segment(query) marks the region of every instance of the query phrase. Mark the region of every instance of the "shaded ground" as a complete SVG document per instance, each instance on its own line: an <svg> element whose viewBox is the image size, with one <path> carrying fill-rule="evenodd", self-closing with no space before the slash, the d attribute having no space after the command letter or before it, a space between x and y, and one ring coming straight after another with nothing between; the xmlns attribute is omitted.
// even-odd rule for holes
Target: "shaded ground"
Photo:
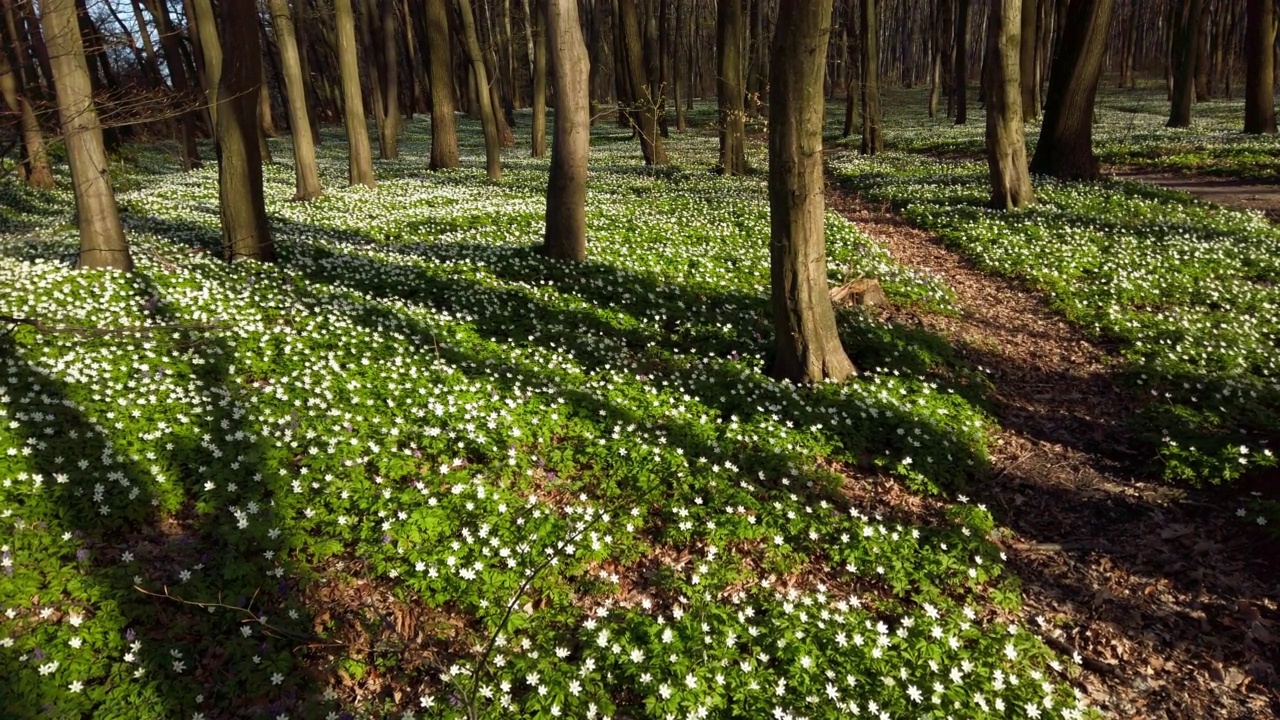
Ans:
<svg viewBox="0 0 1280 720"><path fill-rule="evenodd" d="M962 312L959 317L930 316L909 318L947 336L989 375L995 412L1003 427L994 449L992 476L976 494L989 504L1005 531L999 542L1007 551L1011 568L1023 579L1026 608L1048 642L1065 653L1081 652L1087 671L1078 684L1095 706L1119 718L1271 718L1280 715L1280 609L1280 562L1265 538L1247 533L1232 515L1238 499L1190 492L1133 473L1126 449L1125 420L1142 402L1115 379L1118 364L1107 348L1093 342L1049 309L1042 297L1016 283L979 272L931 235L911 227L887 210L832 187L827 194L832 205L890 251L898 262L937 274L955 290Z"/></svg>
<svg viewBox="0 0 1280 720"><path fill-rule="evenodd" d="M1280 186L1255 183L1233 179L1135 169L1122 167L1108 169L1119 179L1143 182L1174 190L1186 192L1200 199L1230 207L1261 211L1273 221L1280 220Z"/></svg>

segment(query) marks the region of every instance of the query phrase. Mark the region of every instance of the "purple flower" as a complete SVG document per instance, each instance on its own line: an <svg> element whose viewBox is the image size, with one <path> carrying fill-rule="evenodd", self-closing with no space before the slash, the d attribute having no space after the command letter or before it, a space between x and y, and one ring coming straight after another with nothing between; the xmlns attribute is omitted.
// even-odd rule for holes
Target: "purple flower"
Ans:
<svg viewBox="0 0 1280 720"><path fill-rule="evenodd" d="M136 635L135 631L131 628L126 630L125 636L127 641L132 642L136 640Z"/></svg>

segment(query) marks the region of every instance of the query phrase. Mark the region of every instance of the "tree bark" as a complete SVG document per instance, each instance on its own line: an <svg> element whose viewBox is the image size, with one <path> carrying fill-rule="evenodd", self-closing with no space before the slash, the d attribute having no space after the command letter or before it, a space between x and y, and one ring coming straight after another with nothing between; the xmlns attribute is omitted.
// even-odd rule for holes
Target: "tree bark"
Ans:
<svg viewBox="0 0 1280 720"><path fill-rule="evenodd" d="M458 144L454 114L454 92L450 36L445 0L425 0L425 15L428 46L427 51L430 79L432 131L430 170L450 169L459 167Z"/></svg>
<svg viewBox="0 0 1280 720"><path fill-rule="evenodd" d="M47 190L55 187L42 131L28 93L26 74L21 71L21 63L25 60L15 50L19 47L14 30L16 25L11 0L0 0L5 15L4 25L0 27L0 70L0 92L9 113L13 115L22 147L21 171L23 180L30 187Z"/></svg>
<svg viewBox="0 0 1280 720"><path fill-rule="evenodd" d="M222 65L221 51L216 20L210 0L184 0L184 5L188 8L190 19L188 31L191 35L194 48L202 64L205 99L210 117L210 127L217 128L217 95Z"/></svg>
<svg viewBox="0 0 1280 720"><path fill-rule="evenodd" d="M80 238L79 267L131 270L133 265L108 174L108 163L101 128L92 98L92 84L79 27L75 0L43 0L41 4L43 32L50 54L59 112L72 180Z"/></svg>
<svg viewBox="0 0 1280 720"><path fill-rule="evenodd" d="M531 138L531 156L540 158L546 156L547 92L547 26L548 0L533 0L530 22L533 46L533 84ZM565 41L557 37L556 43Z"/></svg>
<svg viewBox="0 0 1280 720"><path fill-rule="evenodd" d="M994 208L1008 211L1034 203L1034 194L1028 170L1022 111L1022 86L1019 75L1021 62L1022 0L993 0L989 20L987 47L988 57L988 94L986 106L986 144L992 191L991 203Z"/></svg>
<svg viewBox="0 0 1280 720"><path fill-rule="evenodd" d="M1036 100L1036 81L1035 70L1036 64L1038 0L1022 0L1019 58L1019 79L1023 120L1035 119L1039 113L1039 106Z"/></svg>
<svg viewBox="0 0 1280 720"><path fill-rule="evenodd" d="M295 161L296 187L295 199L303 201L312 199L322 194L309 120L298 47L287 0L270 0L269 4L276 38L280 53Z"/></svg>
<svg viewBox="0 0 1280 720"><path fill-rule="evenodd" d="M968 50L968 27L970 19L970 0L957 0L957 10L955 19L954 62L954 74L953 87L954 97L955 125L965 125L967 121Z"/></svg>
<svg viewBox="0 0 1280 720"><path fill-rule="evenodd" d="M647 79L642 34L634 0L618 0L619 15L617 19L621 30L621 45L619 49L623 59L623 68L631 94L633 116L638 116L638 122L635 128L639 134L642 152L646 165L663 167L669 163L659 130L658 121L659 106L657 100L651 93Z"/></svg>
<svg viewBox="0 0 1280 720"><path fill-rule="evenodd" d="M743 175L747 170L745 157L745 122L743 66L744 62L742 42L744 32L743 21L742 0L719 0L717 31L719 138L720 155L719 162L719 171L726 175Z"/></svg>
<svg viewBox="0 0 1280 720"><path fill-rule="evenodd" d="M181 47L181 40L171 21L167 4L159 0L147 0L146 7L154 19L170 80L179 105L190 106L194 101L194 95ZM203 166L197 143L197 107L182 112L180 121L183 169L188 171Z"/></svg>
<svg viewBox="0 0 1280 720"><path fill-rule="evenodd" d="M1275 0L1248 0L1246 26L1247 43L1244 133L1253 134L1273 134L1277 132L1274 92L1275 68L1276 14Z"/></svg>
<svg viewBox="0 0 1280 720"><path fill-rule="evenodd" d="M1167 127L1189 127L1191 123L1191 111L1195 96L1196 46L1197 28L1201 15L1201 0L1182 0L1177 16L1176 39L1173 44L1173 88L1170 117L1167 123Z"/></svg>
<svg viewBox="0 0 1280 720"><path fill-rule="evenodd" d="M822 153L822 130L824 115L823 78L833 0L781 0L770 77L769 189L771 216L771 277L773 313L777 353L770 371L775 377L803 383L845 379L856 371L841 345L829 293L824 232L824 175Z"/></svg>
<svg viewBox="0 0 1280 720"><path fill-rule="evenodd" d="M1031 171L1065 180L1097 180L1101 175L1092 147L1093 112L1113 7L1113 0L1072 0L1067 12L1063 37L1051 71L1041 132L1031 164Z"/></svg>
<svg viewBox="0 0 1280 720"><path fill-rule="evenodd" d="M555 87L555 134L548 187L544 252L551 258L579 262L586 258L586 229L585 206L590 134L590 85L589 58L579 23L577 0L546 0L547 26L550 38L550 58Z"/></svg>
<svg viewBox="0 0 1280 720"><path fill-rule="evenodd" d="M334 0L335 23L337 33L338 59L341 81L345 123L349 146L349 181L351 185L364 185L371 188L377 186L372 164L372 154L360 83L358 54L355 33L355 21L351 0Z"/></svg>
<svg viewBox="0 0 1280 720"><path fill-rule="evenodd" d="M474 86L480 111L486 149L486 169L489 181L498 182L501 178L501 138L496 116L498 108L493 104L489 90L489 79L483 52L479 40L474 14L472 10L471 0L457 0L462 22L463 34L463 45L468 57L474 80Z"/></svg>
<svg viewBox="0 0 1280 720"><path fill-rule="evenodd" d="M860 28L861 68L862 81L861 86L862 132L860 150L862 155L877 155L883 148L883 140L881 130L881 107L879 87L879 68L878 25L875 0L860 0L861 16Z"/></svg>
<svg viewBox="0 0 1280 720"><path fill-rule="evenodd" d="M248 259L267 262L274 261L274 248L266 215L263 193L262 161L258 136L260 126L258 104L262 74L262 61L258 35L257 8L254 0L220 0L224 40L236 52L224 52L218 92L217 148L219 171L219 192L224 253L231 262Z"/></svg>
<svg viewBox="0 0 1280 720"><path fill-rule="evenodd" d="M369 22L374 47L370 48L369 64L378 66L378 82L373 91L380 93L382 111L380 115L379 142L381 159L393 159L398 157L398 139L401 127L401 109L399 99L399 69L397 19L394 0L372 0L367 6L369 10Z"/></svg>

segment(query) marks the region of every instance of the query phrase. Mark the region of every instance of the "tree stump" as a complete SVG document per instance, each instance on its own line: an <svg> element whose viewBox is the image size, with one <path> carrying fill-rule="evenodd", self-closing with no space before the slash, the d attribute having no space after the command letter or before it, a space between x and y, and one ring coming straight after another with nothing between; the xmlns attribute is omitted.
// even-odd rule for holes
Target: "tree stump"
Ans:
<svg viewBox="0 0 1280 720"><path fill-rule="evenodd" d="M832 289L830 293L832 304L839 305L872 306L886 304L888 301L878 280L865 278L859 278L840 286Z"/></svg>

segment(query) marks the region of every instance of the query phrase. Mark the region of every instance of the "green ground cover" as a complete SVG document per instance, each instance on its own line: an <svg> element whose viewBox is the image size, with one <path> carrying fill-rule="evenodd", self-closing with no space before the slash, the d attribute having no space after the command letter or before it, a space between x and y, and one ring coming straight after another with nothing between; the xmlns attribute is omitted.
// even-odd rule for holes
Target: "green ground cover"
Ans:
<svg viewBox="0 0 1280 720"><path fill-rule="evenodd" d="M1227 209L1138 183L1110 182L1090 184L1038 181L1036 206L1007 214L984 208L989 192L986 164L968 161L943 161L916 154L893 152L871 159L842 155L834 170L841 181L870 198L894 203L912 223L934 231L984 269L1023 280L1044 291L1065 315L1093 335L1117 341L1128 364L1127 373L1151 402L1136 415L1135 429L1168 478L1220 484L1275 465L1280 418L1280 230L1257 213Z"/></svg>
<svg viewBox="0 0 1280 720"><path fill-rule="evenodd" d="M1118 89L1104 84L1098 96L1094 134L1095 151L1102 163L1131 168L1174 171L1228 177L1254 182L1280 183L1280 136L1243 135L1243 99L1214 99L1195 105L1191 128L1167 129L1169 107L1163 86L1145 85L1137 89ZM984 123L981 107L975 103L970 106L970 121L960 127L944 116L928 119L926 111L927 90L896 89L885 92L886 142L890 148L912 152L981 155L984 151ZM1039 136L1039 120L1027 123L1027 141L1032 150ZM831 103L828 113L842 112L842 103ZM829 114L830 127L838 129L842 122Z"/></svg>
<svg viewBox="0 0 1280 720"><path fill-rule="evenodd" d="M610 127L597 128L589 204L591 262L572 268L537 256L546 164L510 150L502 186L483 183L477 127L465 123L465 170L425 174L426 124L408 125L402 160L380 163L378 190L344 189L344 144L331 133L322 148L326 197L306 205L288 203L293 177L286 163L267 167L268 201L282 262L224 265L207 252L218 244L215 170L174 173L167 158L143 153L116 174L133 188L120 196L139 270L131 275L68 270L76 243L68 194L38 195L6 185L0 249L0 312L58 326L149 331L43 333L18 326L0 354L0 714L10 718L459 717L595 718L1082 717L1085 712L1063 680L1076 666L1055 658L1016 616L1017 582L1003 573L988 511L960 498L924 518L897 515L842 490L841 471L879 468L922 492L955 492L983 466L990 421L982 409L981 381L940 339L851 312L840 317L846 344L865 373L851 383L797 389L762 374L769 350L767 211L763 180L713 177L714 138L691 135L671 141L676 170L645 172L633 144ZM898 303L945 311L951 294L938 280L901 268L843 219L828 218L833 281L852 271L880 278ZM401 646L365 647L314 602L322 589L377 586L426 618ZM394 622L368 609L369 626Z"/></svg>

